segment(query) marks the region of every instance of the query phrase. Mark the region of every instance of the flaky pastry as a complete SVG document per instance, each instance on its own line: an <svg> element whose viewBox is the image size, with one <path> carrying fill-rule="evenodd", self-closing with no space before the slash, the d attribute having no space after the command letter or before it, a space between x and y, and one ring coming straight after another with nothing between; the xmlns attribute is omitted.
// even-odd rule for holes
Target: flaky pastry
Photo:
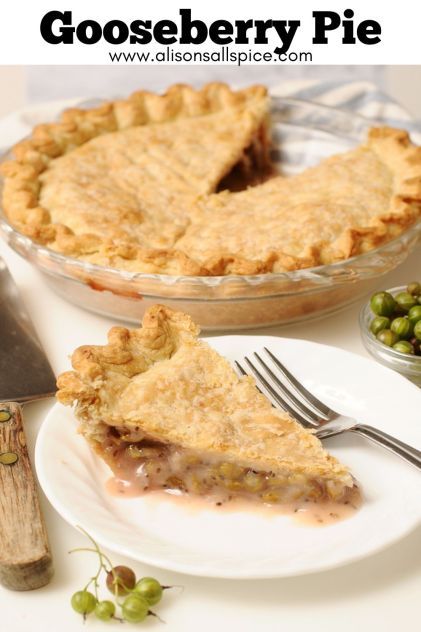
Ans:
<svg viewBox="0 0 421 632"><path fill-rule="evenodd" d="M341 500L353 488L354 482L347 468L326 452L317 438L282 411L275 409L257 389L251 377L238 377L229 363L205 342L197 338L198 329L189 316L157 304L145 313L142 328L131 330L117 326L109 331L107 346L82 346L72 354L73 370L59 376L57 398L65 405L75 405L80 430L93 448L109 465L117 478L129 481L140 490L173 489L204 495L251 497L270 504L300 499L323 500L330 499Z"/></svg>

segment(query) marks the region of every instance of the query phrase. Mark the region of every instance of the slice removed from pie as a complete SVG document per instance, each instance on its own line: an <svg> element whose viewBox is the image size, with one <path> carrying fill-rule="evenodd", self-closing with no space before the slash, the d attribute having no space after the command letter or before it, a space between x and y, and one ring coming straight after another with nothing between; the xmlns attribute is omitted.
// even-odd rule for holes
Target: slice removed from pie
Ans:
<svg viewBox="0 0 421 632"><path fill-rule="evenodd" d="M410 144L406 134L390 128L372 128L369 133L366 142L349 151L326 158L317 165L291 177L274 177L266 182L239 192L224 191L201 199L187 229L174 246L213 274L253 274L257 272L278 272L334 263L368 251L395 237L421 217L421 149Z"/></svg>
<svg viewBox="0 0 421 632"><path fill-rule="evenodd" d="M133 330L117 327L111 328L106 346L85 346L77 349L72 356L73 370L58 377L58 400L67 406L76 403L75 413L80 423L80 430L96 452L105 459L116 477L133 485L140 492L162 489L173 489L223 500L239 497L253 498L264 503L287 503L299 500L343 500L354 486L354 481L347 468L326 452L317 438L285 413L272 407L270 403L256 388L252 377L238 377L231 365L205 342L197 338L199 331L189 316L156 304L145 313L142 328Z"/></svg>

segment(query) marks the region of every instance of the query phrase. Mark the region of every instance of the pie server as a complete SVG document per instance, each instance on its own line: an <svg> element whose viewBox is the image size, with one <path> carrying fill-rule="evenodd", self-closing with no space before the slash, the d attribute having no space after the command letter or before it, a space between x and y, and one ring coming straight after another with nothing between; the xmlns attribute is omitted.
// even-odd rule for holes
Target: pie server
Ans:
<svg viewBox="0 0 421 632"><path fill-rule="evenodd" d="M0 257L0 583L12 590L30 590L48 584L53 572L51 555L45 526L40 507L36 485L28 454L22 420L22 410L20 404L54 395L56 388L54 375L14 282L3 260Z"/></svg>

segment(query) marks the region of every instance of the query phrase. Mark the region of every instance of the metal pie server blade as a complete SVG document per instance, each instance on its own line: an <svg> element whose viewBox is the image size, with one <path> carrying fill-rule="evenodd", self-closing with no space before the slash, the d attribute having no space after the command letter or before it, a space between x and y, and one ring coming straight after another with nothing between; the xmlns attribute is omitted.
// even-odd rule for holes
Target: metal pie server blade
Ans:
<svg viewBox="0 0 421 632"><path fill-rule="evenodd" d="M56 389L56 380L48 360L42 348L33 325L21 298L17 287L4 262L0 257L0 401L12 401L21 403L55 395Z"/></svg>

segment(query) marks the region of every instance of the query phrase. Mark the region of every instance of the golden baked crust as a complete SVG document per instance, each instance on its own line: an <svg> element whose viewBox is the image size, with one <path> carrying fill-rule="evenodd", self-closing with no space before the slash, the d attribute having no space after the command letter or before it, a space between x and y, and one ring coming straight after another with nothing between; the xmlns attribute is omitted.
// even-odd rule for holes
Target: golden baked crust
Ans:
<svg viewBox="0 0 421 632"><path fill-rule="evenodd" d="M250 171L267 163L267 95L264 87L256 86L236 92L223 84L209 84L198 92L187 86L174 86L161 96L139 91L124 101L116 101L92 110L70 110L64 113L61 122L36 127L31 138L14 147L15 159L2 166L5 177L3 204L8 218L21 232L59 252L95 264L131 271L177 275L205 275L250 274L285 271L331 263L368 251L393 238L419 219L421 212L421 149L412 145L406 132L389 128L372 128L366 143L349 152L332 157L292 178L277 177L244 191L216 193L217 186L236 164L248 165Z"/></svg>
<svg viewBox="0 0 421 632"><path fill-rule="evenodd" d="M265 133L268 103L266 89L261 85L234 92L224 84L212 83L197 91L185 85L175 85L161 96L145 92L135 93L125 101L115 101L91 110L68 109L63 115L60 122L36 127L31 138L13 147L15 159L1 166L5 179L3 194L4 209L11 222L24 234L64 254L122 268L169 272L184 269L187 274L205 274L205 270L183 253L172 250L166 252L184 232L189 220L187 212L197 195L211 193L234 166L240 164L244 169L265 168L269 162L268 143Z"/></svg>
<svg viewBox="0 0 421 632"><path fill-rule="evenodd" d="M198 203L199 209L183 236L176 242L176 246L214 274L249 274L255 272L277 272L332 263L370 250L395 237L418 219L421 214L421 149L410 144L406 133L384 128L371 130L366 143L351 151L328 158L318 165L292 177L276 177L263 184L238 193L223 192L203 199Z"/></svg>
<svg viewBox="0 0 421 632"><path fill-rule="evenodd" d="M283 412L273 408L270 403L255 387L254 379L247 377L238 377L228 362L204 342L197 339L198 329L188 315L157 305L146 311L141 329L130 330L119 327L111 328L106 346L87 346L77 349L72 356L73 371L64 373L58 377L58 400L67 406L76 403L76 415L80 422L80 430L95 449L115 470L114 455L105 449L111 426L126 441L139 441L146 436L150 440L198 455L207 462L223 461L257 472L263 471L286 476L299 476L318 481L316 487L329 491L334 495L353 485L352 478L346 468L324 450L318 439Z"/></svg>
<svg viewBox="0 0 421 632"><path fill-rule="evenodd" d="M149 249L161 249L172 246L185 231L190 220L188 212L197 197L213 192L221 180L238 162L244 148L249 146L259 127L265 110L259 102L260 107L228 110L190 119L181 119L158 125L142 126L100 136L52 162L51 166L40 176L40 204L49 211L52 223L66 226L77 236L76 251L82 238L92 234L111 244L146 244ZM72 240L67 238L65 245L62 238L50 246L62 252L64 246L68 252Z"/></svg>

